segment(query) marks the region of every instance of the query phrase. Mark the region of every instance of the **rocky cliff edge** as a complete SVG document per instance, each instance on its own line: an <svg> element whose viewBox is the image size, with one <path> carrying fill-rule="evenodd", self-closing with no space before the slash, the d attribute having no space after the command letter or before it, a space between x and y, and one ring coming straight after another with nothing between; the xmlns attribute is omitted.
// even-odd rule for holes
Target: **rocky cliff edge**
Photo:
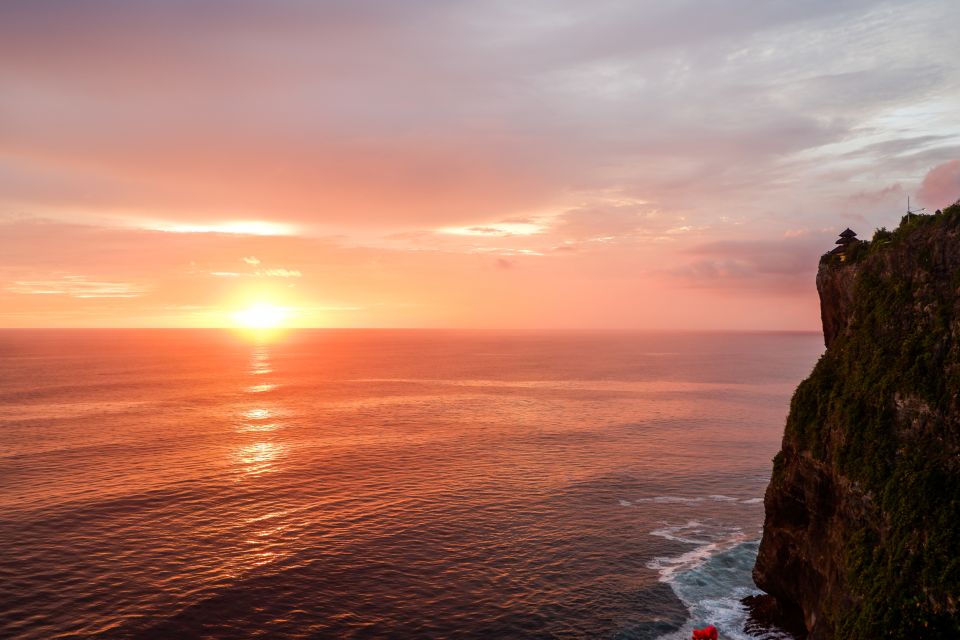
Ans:
<svg viewBox="0 0 960 640"><path fill-rule="evenodd" d="M831 253L822 257L817 275L826 350L809 377L800 384L793 397L782 444L765 497L766 523L753 577L759 587L776 598L779 609L802 620L812 639L921 638L960 638L960 318L960 202L933 216L906 215L896 231L878 230L871 241L850 246L845 257Z"/></svg>

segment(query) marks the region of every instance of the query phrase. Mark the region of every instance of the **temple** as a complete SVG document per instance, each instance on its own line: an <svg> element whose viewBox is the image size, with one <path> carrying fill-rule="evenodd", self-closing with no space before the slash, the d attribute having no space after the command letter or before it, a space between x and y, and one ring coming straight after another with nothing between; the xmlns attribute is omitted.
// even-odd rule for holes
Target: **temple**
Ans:
<svg viewBox="0 0 960 640"><path fill-rule="evenodd" d="M836 241L837 247L830 252L831 255L839 255L841 262L845 261L847 257L849 249L854 245L860 241L856 236L856 232L847 227L844 231L839 234L839 237Z"/></svg>

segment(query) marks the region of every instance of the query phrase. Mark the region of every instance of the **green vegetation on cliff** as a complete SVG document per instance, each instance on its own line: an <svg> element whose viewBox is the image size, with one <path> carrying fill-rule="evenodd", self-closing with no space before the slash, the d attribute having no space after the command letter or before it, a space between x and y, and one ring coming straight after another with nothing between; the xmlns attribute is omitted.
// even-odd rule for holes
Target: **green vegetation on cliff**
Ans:
<svg viewBox="0 0 960 640"><path fill-rule="evenodd" d="M864 527L846 534L838 557L851 598L819 613L836 638L960 638L960 406L960 202L933 216L906 215L896 231L878 230L872 241L853 247L845 263L829 253L822 258L821 270L856 270L847 326L838 334L809 377L796 389L785 431L785 450L776 458L771 486L785 483L789 456L805 456L834 471L848 492L862 496Z"/></svg>

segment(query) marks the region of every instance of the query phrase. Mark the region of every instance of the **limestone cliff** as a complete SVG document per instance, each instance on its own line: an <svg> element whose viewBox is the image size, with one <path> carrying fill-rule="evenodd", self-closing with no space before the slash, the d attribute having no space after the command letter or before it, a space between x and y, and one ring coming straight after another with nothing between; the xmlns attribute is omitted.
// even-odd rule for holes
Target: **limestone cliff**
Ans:
<svg viewBox="0 0 960 640"><path fill-rule="evenodd" d="M827 349L809 377L796 389L765 501L766 518L754 578L759 587L776 598L781 609L800 614L812 638L960 638L960 324L960 203L934 216L906 216L896 232L878 231L872 240L851 247L845 260L831 253L822 257L817 279Z"/></svg>
<svg viewBox="0 0 960 640"><path fill-rule="evenodd" d="M853 308L854 281L858 269L856 264L844 265L845 269L837 267L842 264L833 259L827 258L821 262L816 281L817 289L821 297L821 315L825 345L829 347L837 336L848 327Z"/></svg>

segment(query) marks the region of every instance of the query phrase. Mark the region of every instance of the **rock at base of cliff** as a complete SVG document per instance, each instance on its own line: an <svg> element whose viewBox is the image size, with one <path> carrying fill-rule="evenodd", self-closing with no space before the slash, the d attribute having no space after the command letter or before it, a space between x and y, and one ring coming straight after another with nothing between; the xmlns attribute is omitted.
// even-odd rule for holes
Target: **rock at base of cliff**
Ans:
<svg viewBox="0 0 960 640"><path fill-rule="evenodd" d="M802 612L796 609L784 609L773 596L765 595L748 596L740 601L747 607L749 614L744 630L748 634L759 638L774 637L782 637L785 633L799 640L806 638L807 633L803 620Z"/></svg>

